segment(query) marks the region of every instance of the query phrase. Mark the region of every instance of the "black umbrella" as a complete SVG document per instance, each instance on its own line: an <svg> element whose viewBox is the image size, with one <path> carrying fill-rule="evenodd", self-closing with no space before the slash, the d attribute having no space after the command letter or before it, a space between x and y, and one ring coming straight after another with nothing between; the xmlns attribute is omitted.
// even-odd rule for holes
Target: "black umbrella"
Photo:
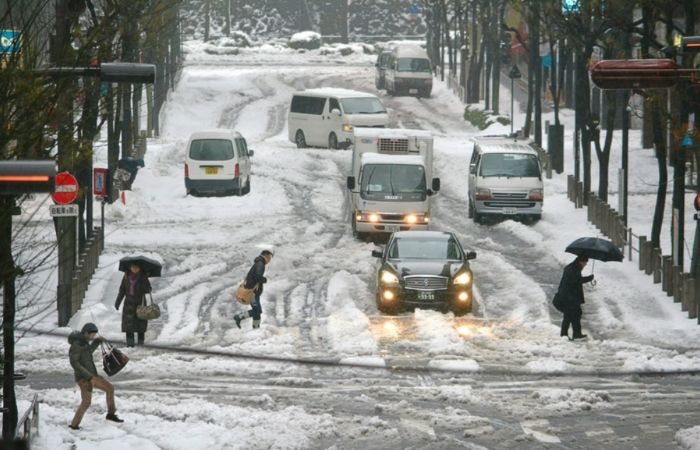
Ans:
<svg viewBox="0 0 700 450"><path fill-rule="evenodd" d="M148 277L160 277L161 275L162 266L160 262L143 256L131 256L122 258L119 263L119 270L123 272L128 272L132 264L138 265L143 273Z"/></svg>
<svg viewBox="0 0 700 450"><path fill-rule="evenodd" d="M624 257L621 251L611 242L604 239L592 237L586 237L577 239L566 248L566 252L574 254L578 256L585 256L591 259L598 260L605 262L612 261L622 262Z"/></svg>

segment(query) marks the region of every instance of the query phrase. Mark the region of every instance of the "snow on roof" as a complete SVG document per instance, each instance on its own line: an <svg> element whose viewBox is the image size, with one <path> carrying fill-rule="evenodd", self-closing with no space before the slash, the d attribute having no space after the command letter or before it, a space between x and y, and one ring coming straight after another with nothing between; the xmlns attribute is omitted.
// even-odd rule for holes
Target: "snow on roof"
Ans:
<svg viewBox="0 0 700 450"><path fill-rule="evenodd" d="M425 161L421 156L413 155L403 155L371 153L362 153L362 164L392 164L415 165L425 166Z"/></svg>
<svg viewBox="0 0 700 450"><path fill-rule="evenodd" d="M397 58L419 58L428 59L427 52L422 48L416 45L401 45L393 49L393 52L397 54Z"/></svg>
<svg viewBox="0 0 700 450"><path fill-rule="evenodd" d="M451 237L451 233L442 231L403 231L399 232L395 232L394 235L397 238L414 238L423 239L427 238L438 239L447 239Z"/></svg>
<svg viewBox="0 0 700 450"><path fill-rule="evenodd" d="M377 98L376 95L364 92L340 88L324 87L326 88L320 88L310 89L302 91L297 92L293 95L304 95L325 96L329 96L341 98Z"/></svg>
<svg viewBox="0 0 700 450"><path fill-rule="evenodd" d="M206 130L194 132L191 135L190 139L196 139L219 138L226 138L230 139L232 137L242 137L240 133L236 131L227 129L216 129L212 130Z"/></svg>
<svg viewBox="0 0 700 450"><path fill-rule="evenodd" d="M403 129L381 128L367 128L359 127L354 129L354 134L356 137L397 138L411 138L415 137L426 138L432 138L432 134L430 131L414 129Z"/></svg>
<svg viewBox="0 0 700 450"><path fill-rule="evenodd" d="M513 152L537 154L537 152L527 143L523 141L517 141L513 139L501 138L488 138L486 139L474 139L474 142L485 152L498 153Z"/></svg>

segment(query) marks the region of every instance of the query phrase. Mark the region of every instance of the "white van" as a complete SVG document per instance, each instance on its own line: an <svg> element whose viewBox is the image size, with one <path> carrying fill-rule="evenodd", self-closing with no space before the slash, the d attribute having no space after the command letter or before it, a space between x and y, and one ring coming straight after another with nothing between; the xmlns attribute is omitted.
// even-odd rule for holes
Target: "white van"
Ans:
<svg viewBox="0 0 700 450"><path fill-rule="evenodd" d="M541 217L544 197L542 171L537 152L525 142L499 137L494 138L476 138L469 168L469 217L478 223L486 215L527 218L538 221Z"/></svg>
<svg viewBox="0 0 700 450"><path fill-rule="evenodd" d="M333 149L349 147L352 143L353 131L355 127L366 127L383 128L387 126L389 119L386 109L380 100L374 95L362 92L343 89L327 88L321 88L298 92L293 95L288 118L288 135L290 141L296 143L298 148L304 148L308 146L325 147Z"/></svg>
<svg viewBox="0 0 700 450"><path fill-rule="evenodd" d="M394 47L392 52L388 66L385 73L385 87L388 94L393 95L407 94L422 97L430 97L432 88L432 65L425 50L418 46L408 45Z"/></svg>
<svg viewBox="0 0 700 450"><path fill-rule="evenodd" d="M188 141L185 165L185 186L188 194L196 195L203 194L227 194L244 195L251 191L251 165L250 158L253 154L253 150L248 149L246 141L240 133L229 130L213 130L215 131L197 132L193 133Z"/></svg>

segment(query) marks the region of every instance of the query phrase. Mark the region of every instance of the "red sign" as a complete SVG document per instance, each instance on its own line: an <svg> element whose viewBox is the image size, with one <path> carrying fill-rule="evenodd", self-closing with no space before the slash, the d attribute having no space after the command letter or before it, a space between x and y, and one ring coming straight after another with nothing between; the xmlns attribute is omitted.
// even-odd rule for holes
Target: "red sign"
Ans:
<svg viewBox="0 0 700 450"><path fill-rule="evenodd" d="M93 175L93 194L98 197L107 197L108 193L108 185L107 181L108 173L108 169L104 168L95 168Z"/></svg>
<svg viewBox="0 0 700 450"><path fill-rule="evenodd" d="M67 172L62 172L57 174L56 173L55 184L55 191L52 195L54 201L58 204L70 204L77 198L78 192L78 182L74 176Z"/></svg>
<svg viewBox="0 0 700 450"><path fill-rule="evenodd" d="M602 89L667 88L674 86L679 78L678 67L674 61L667 59L645 59L643 60L603 60L593 65L590 70L591 78L595 85Z"/></svg>

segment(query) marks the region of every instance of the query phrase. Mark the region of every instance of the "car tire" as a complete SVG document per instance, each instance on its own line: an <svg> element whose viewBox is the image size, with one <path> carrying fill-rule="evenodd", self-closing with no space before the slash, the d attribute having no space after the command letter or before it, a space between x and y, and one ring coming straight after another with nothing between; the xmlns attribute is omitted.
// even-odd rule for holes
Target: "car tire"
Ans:
<svg viewBox="0 0 700 450"><path fill-rule="evenodd" d="M481 224L483 223L483 219L482 214L478 213L475 208L473 214L473 219L474 223Z"/></svg>
<svg viewBox="0 0 700 450"><path fill-rule="evenodd" d="M430 98L431 94L431 91L429 90L424 90L420 91L420 97L425 98Z"/></svg>
<svg viewBox="0 0 700 450"><path fill-rule="evenodd" d="M295 142L297 146L298 149L303 149L308 147L307 142L306 144L305 136L302 130L298 130L295 135Z"/></svg>
<svg viewBox="0 0 700 450"><path fill-rule="evenodd" d="M328 148L334 150L338 149L338 140L337 135L333 132L332 131L329 135L328 140Z"/></svg>
<svg viewBox="0 0 700 450"><path fill-rule="evenodd" d="M470 302L469 306L465 307L455 307L451 308L451 309L453 313L456 317L460 317L472 312L472 305Z"/></svg>
<svg viewBox="0 0 700 450"><path fill-rule="evenodd" d="M468 218L473 219L474 217L474 208L473 203L470 198L469 200L468 211Z"/></svg>
<svg viewBox="0 0 700 450"><path fill-rule="evenodd" d="M248 177L247 180L246 185L243 191L243 194L249 194L251 190L251 184L250 177Z"/></svg>

